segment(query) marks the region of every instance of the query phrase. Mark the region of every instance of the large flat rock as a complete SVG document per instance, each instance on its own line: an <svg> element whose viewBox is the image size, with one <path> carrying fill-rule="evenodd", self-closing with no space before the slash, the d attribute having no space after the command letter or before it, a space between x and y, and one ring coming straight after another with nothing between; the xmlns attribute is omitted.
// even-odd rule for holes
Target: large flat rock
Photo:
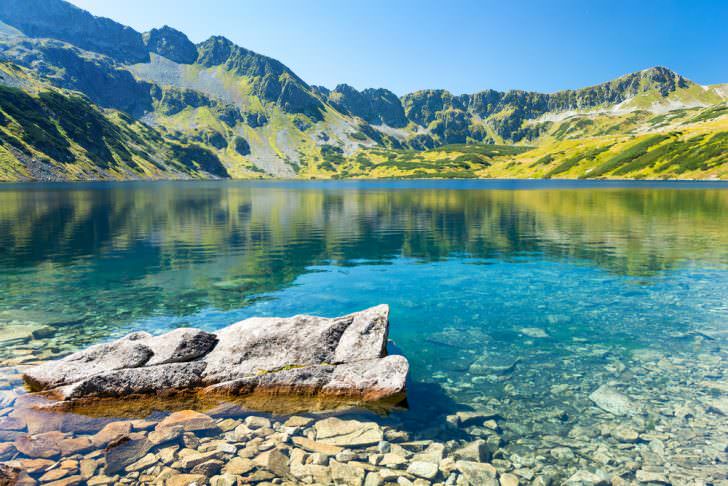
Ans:
<svg viewBox="0 0 728 486"><path fill-rule="evenodd" d="M46 392L58 399L66 401L102 397L122 397L141 394L167 394L171 391L196 389L205 394L245 395L261 391L268 393L316 394L348 397L374 401L399 395L405 391L409 364L403 356L387 356L386 349L389 324L389 308L384 304L352 314L333 318L299 315L288 318L252 318L231 325L213 334L191 328L180 328L160 336L153 336L145 332L133 333L113 342L94 346L61 359L36 366L26 371L24 377L34 390Z"/></svg>

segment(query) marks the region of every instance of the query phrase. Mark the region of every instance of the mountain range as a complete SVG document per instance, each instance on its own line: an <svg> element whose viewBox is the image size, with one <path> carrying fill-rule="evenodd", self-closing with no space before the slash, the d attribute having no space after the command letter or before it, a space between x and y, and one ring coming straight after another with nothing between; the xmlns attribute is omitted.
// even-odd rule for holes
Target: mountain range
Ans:
<svg viewBox="0 0 728 486"><path fill-rule="evenodd" d="M728 85L702 86L664 67L651 67L592 87L549 93L486 90L460 96L441 89L416 91L400 97L385 88L359 90L342 83L333 89L310 85L277 60L256 53L217 35L195 45L185 34L166 25L143 34L110 19L97 17L62 0L0 0L0 180L64 180L201 178L480 177L639 178L728 179Z"/></svg>

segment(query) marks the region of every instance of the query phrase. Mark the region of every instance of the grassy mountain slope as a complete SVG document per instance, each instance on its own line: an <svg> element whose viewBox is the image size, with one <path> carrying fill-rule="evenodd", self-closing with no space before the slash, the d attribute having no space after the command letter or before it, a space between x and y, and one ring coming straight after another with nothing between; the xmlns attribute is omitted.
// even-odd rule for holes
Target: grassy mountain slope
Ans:
<svg viewBox="0 0 728 486"><path fill-rule="evenodd" d="M0 3L0 60L4 60L3 112L8 122L0 126L4 180L43 178L230 177L291 177L725 177L724 139L728 86L701 86L664 67L654 67L586 88L549 93L486 90L457 96L445 90L423 90L400 97L385 89L358 90L343 83L332 90L308 84L282 63L239 46L217 35L197 45L168 25L142 34L109 19L96 17L62 0L5 0ZM7 75L17 65L24 74ZM17 103L26 110L12 110ZM14 86L14 78L26 80Z"/></svg>
<svg viewBox="0 0 728 486"><path fill-rule="evenodd" d="M199 146L167 141L159 132L121 112L101 109L82 95L45 85L24 69L9 63L0 63L0 180L60 180L162 178L191 178L228 177L227 171L213 153Z"/></svg>
<svg viewBox="0 0 728 486"><path fill-rule="evenodd" d="M477 144L461 145L449 145L425 151L374 149L362 151L340 162L334 177L429 177L536 178L699 179L728 179L728 103L707 108L682 110L679 114L673 112L663 115L645 115L654 126L660 126L661 130L645 131L641 124L629 134L619 131L599 136L569 137L565 125L571 128L582 120L592 120L586 117L577 117L576 122L568 120L556 127L550 136L537 146L510 145L506 146ZM610 121L600 120L602 131L610 132L610 127L631 123L624 115Z"/></svg>

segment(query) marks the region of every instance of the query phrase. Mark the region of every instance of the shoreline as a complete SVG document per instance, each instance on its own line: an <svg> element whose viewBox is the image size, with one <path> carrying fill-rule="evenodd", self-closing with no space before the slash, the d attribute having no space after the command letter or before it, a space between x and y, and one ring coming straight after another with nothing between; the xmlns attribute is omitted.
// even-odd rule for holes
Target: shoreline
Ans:
<svg viewBox="0 0 728 486"><path fill-rule="evenodd" d="M355 183L439 183L448 182L481 183L491 182L496 183L527 183L581 185L596 187L600 185L617 185L622 184L626 187L637 185L643 185L650 188L649 184L661 185L678 184L703 184L708 185L699 188L721 188L728 185L728 179L586 179L576 178L572 179L554 178L432 178L331 178L325 179L307 178L267 178L233 179L212 178L208 179L176 179L172 178L148 179L144 178L112 180L107 179L71 180L48 180L0 181L0 189L16 186L47 186L120 185L177 183L192 184L219 183L272 184L290 184L313 185L317 184L340 183L348 184Z"/></svg>

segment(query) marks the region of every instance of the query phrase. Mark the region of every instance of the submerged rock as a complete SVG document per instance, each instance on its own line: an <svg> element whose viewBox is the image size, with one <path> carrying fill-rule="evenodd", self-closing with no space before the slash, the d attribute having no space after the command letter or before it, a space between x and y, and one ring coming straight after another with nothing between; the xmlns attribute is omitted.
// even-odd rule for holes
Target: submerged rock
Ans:
<svg viewBox="0 0 728 486"><path fill-rule="evenodd" d="M456 464L457 469L461 472L465 481L465 484L473 486L482 486L484 485L497 486L498 482L496 478L497 472L494 466L490 464L470 461L457 461Z"/></svg>
<svg viewBox="0 0 728 486"><path fill-rule="evenodd" d="M28 473L21 468L13 465L5 464L0 464L0 485L5 486L27 484L36 484L36 482L28 476Z"/></svg>
<svg viewBox="0 0 728 486"><path fill-rule="evenodd" d="M34 435L23 435L17 438L15 442L15 447L18 451L31 458L49 458L57 456L62 452L58 442L64 439L65 435L57 431L52 431Z"/></svg>
<svg viewBox="0 0 728 486"><path fill-rule="evenodd" d="M547 338L550 336L544 329L535 327L526 327L520 329L521 334L533 338Z"/></svg>
<svg viewBox="0 0 728 486"><path fill-rule="evenodd" d="M106 464L105 469L106 474L114 474L122 470L128 465L133 463L144 457L154 445L141 434L131 435L125 436L112 443L105 449L104 454Z"/></svg>
<svg viewBox="0 0 728 486"><path fill-rule="evenodd" d="M470 373L476 375L506 375L514 372L517 365L521 362L520 358L506 355L497 355L484 352L469 368Z"/></svg>
<svg viewBox="0 0 728 486"><path fill-rule="evenodd" d="M615 415L630 415L636 413L638 409L637 405L628 397L609 385L602 385L589 396L590 400L596 404L599 408Z"/></svg>
<svg viewBox="0 0 728 486"><path fill-rule="evenodd" d="M180 328L160 336L152 336L145 332L132 333L116 341L91 347L62 359L45 363L26 370L23 378L36 391L47 391L61 401L100 397L122 397L139 394L167 394L171 391L197 389L206 394L246 395L254 392L308 394L348 397L372 401L397 396L405 391L408 362L403 356L386 356L389 308L384 304L360 312L341 317L329 318L301 315L288 318L251 318L224 328L214 334L191 328Z"/></svg>
<svg viewBox="0 0 728 486"><path fill-rule="evenodd" d="M329 445L351 447L357 447L374 445L380 442L383 438L383 433L377 424L373 422L362 422L355 420L342 420L335 417L330 417L316 423L315 427L316 437L316 441Z"/></svg>

